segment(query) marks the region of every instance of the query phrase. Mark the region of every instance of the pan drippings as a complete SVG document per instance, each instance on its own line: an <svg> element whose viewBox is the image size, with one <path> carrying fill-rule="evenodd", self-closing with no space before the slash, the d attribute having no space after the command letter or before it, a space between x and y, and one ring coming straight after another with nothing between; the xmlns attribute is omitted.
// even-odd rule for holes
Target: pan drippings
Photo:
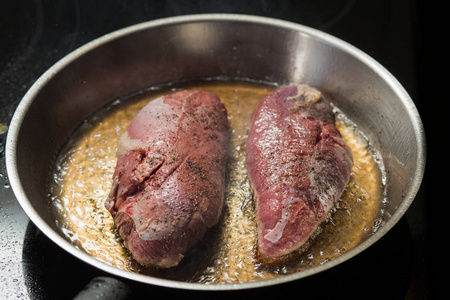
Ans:
<svg viewBox="0 0 450 300"><path fill-rule="evenodd" d="M174 86L148 91L124 101L117 101L84 122L64 148L54 169L50 190L58 227L72 243L95 258L122 269L163 278L192 282L213 283L240 283L273 278L296 272L323 264L354 248L377 230L382 216L384 201L383 173L377 156L356 126L337 110L337 127L353 151L354 161L350 182L337 206L308 251L288 262L269 267L263 266L257 261L256 235L257 231L252 196L245 163L245 146L251 113L259 101L278 87L270 85L242 82L211 81L207 83ZM216 93L223 101L227 109L232 130L229 160L227 170L227 187L223 213L218 225L209 231L204 239L186 255L178 267L165 270L156 270L138 265L127 251L115 230L113 218L103 205L111 187L116 160L116 147L119 136L125 131L129 123L139 110L152 99L182 88L198 88Z"/></svg>

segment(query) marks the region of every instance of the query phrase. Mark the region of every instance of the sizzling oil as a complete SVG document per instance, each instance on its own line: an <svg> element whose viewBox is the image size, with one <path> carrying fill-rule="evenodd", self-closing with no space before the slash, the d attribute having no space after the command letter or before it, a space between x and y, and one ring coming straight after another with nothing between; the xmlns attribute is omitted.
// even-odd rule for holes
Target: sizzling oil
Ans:
<svg viewBox="0 0 450 300"><path fill-rule="evenodd" d="M239 283L273 278L321 265L352 249L369 237L377 228L382 213L383 197L383 176L377 157L356 127L342 113L337 112L337 127L353 151L354 161L350 181L332 216L322 227L322 231L307 252L293 260L270 268L263 267L256 258L256 240L257 230L252 196L245 163L245 147L251 114L258 102L274 90L276 86L243 82L209 82L175 88L163 88L147 92L126 101L118 101L85 122L75 134L63 150L54 170L53 180L50 189L58 226L66 237L75 245L97 259L125 270L176 280L207 283ZM151 100L181 88L198 88L216 93L226 106L232 131L227 172L227 187L223 213L220 221L195 248L191 250L177 267L166 270L156 270L138 265L124 247L115 229L113 219L103 205L110 189L116 161L115 151L118 139L137 112Z"/></svg>

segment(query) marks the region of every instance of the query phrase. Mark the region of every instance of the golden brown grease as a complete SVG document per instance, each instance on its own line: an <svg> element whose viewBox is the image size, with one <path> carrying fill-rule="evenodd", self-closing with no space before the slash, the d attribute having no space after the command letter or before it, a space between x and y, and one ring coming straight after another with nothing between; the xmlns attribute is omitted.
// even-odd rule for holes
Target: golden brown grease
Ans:
<svg viewBox="0 0 450 300"><path fill-rule="evenodd" d="M54 171L51 193L59 227L65 236L81 249L96 258L122 269L164 278L192 282L215 283L240 283L273 278L296 272L323 264L354 248L376 231L382 214L383 192L382 172L373 151L354 125L342 113L337 113L337 127L353 151L354 163L349 184L329 221L322 225L323 232L317 237L308 251L294 260L269 268L262 266L256 259L256 223L252 196L245 163L245 147L251 114L259 101L278 87L254 83L212 81L212 82L158 89L141 95L127 101L119 101L87 120L75 134L63 151ZM118 139L138 111L152 99L182 88L198 88L216 93L222 100L228 110L230 125L232 129L225 204L221 220L193 250L188 253L179 266L165 271L139 266L123 246L118 235L115 231L112 217L103 205L110 189L116 161L115 151Z"/></svg>

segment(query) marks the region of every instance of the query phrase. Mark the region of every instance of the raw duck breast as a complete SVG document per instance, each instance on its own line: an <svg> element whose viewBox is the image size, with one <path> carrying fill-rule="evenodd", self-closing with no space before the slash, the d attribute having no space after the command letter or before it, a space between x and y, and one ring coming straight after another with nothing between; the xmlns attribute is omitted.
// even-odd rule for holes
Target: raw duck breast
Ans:
<svg viewBox="0 0 450 300"><path fill-rule="evenodd" d="M229 136L229 127L226 109L218 97L211 93L198 90L185 90L153 100L143 108L131 122L127 130L119 139L117 153L118 159L113 178L113 186L105 205L114 218L116 227L126 246L132 254L135 260L143 265L161 268L168 268L178 265L186 251L202 239L207 229L218 223L223 204L225 187L225 173Z"/></svg>
<svg viewBox="0 0 450 300"><path fill-rule="evenodd" d="M306 249L335 204L342 194L349 180L353 160L351 150L343 139L335 126L335 115L331 108L323 99L319 91L306 85L282 87L261 101L253 113L246 149L247 153L246 159L249 178L254 194L256 208L258 232L258 250L261 258L277 259L293 252L300 253Z"/></svg>

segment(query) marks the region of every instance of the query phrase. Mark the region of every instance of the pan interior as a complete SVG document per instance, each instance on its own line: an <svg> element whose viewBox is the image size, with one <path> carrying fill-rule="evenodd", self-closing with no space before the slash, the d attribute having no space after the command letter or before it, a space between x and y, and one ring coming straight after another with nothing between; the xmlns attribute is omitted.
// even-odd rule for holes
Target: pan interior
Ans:
<svg viewBox="0 0 450 300"><path fill-rule="evenodd" d="M56 225L61 233L77 247L95 258L124 270L160 278L189 282L215 284L243 283L276 278L310 269L326 263L354 248L377 231L383 217L384 203L384 176L379 154L371 148L369 143L353 122L336 109L338 120L337 125L353 152L355 162L348 187L329 219L321 228L322 233L315 239L309 250L300 256L295 255L282 261L268 265L259 262L257 256L257 231L252 194L247 176L245 161L245 146L251 115L258 102L276 89L277 85L236 81L211 81L186 84L175 84L116 102L95 114L80 127L61 153L52 176L51 202L54 206ZM126 129L134 115L151 100L174 91L189 88L197 88L215 93L222 99L228 111L232 133L227 172L227 184L225 204L221 220L194 249L189 252L178 267L165 270L146 268L136 263L123 245L114 227L114 221L104 205L110 189L116 160L115 153L118 138Z"/></svg>

